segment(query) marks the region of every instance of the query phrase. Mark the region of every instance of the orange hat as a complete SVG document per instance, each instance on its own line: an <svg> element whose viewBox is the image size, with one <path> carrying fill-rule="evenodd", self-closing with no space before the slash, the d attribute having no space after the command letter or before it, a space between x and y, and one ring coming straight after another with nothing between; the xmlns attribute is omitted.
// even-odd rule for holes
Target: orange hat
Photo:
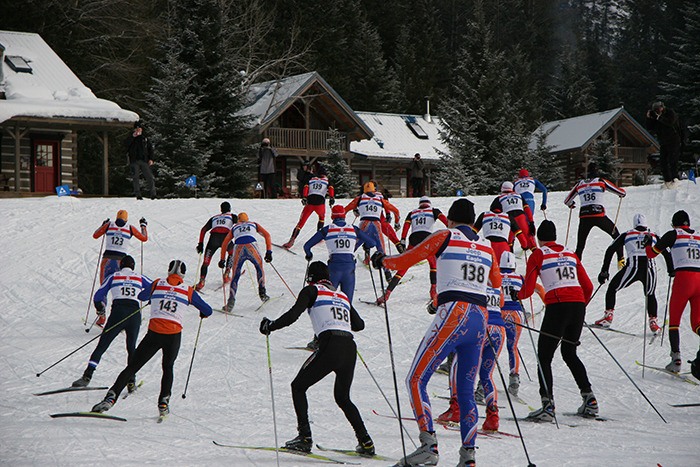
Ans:
<svg viewBox="0 0 700 467"><path fill-rule="evenodd" d="M128 212L125 210L119 210L117 214L117 219L120 219L126 222L127 220L128 222Z"/></svg>
<svg viewBox="0 0 700 467"><path fill-rule="evenodd" d="M364 184L363 189L364 193L372 192L376 191L376 187L374 183L375 182L369 181Z"/></svg>
<svg viewBox="0 0 700 467"><path fill-rule="evenodd" d="M249 218L246 212L240 212L238 215L238 222L245 222L249 221Z"/></svg>
<svg viewBox="0 0 700 467"><path fill-rule="evenodd" d="M343 206L338 204L337 204L332 207L332 212L331 217L332 219L341 218L345 218L345 211Z"/></svg>

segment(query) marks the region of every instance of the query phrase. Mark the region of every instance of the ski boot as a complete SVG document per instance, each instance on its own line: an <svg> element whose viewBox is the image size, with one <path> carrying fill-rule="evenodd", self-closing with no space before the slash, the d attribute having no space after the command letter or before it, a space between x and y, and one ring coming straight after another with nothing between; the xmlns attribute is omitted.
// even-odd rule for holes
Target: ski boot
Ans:
<svg viewBox="0 0 700 467"><path fill-rule="evenodd" d="M373 441L369 435L365 434L364 436L358 436L358 444L355 450L359 455L364 456L371 457L375 455L375 449Z"/></svg>
<svg viewBox="0 0 700 467"><path fill-rule="evenodd" d="M475 457L475 448L469 448L462 446L459 452L460 457L458 462L457 467L472 467L476 466Z"/></svg>
<svg viewBox="0 0 700 467"><path fill-rule="evenodd" d="M300 229L295 227L289 240L289 241L283 244L282 247L286 249L291 249L293 246L298 235L300 231Z"/></svg>
<svg viewBox="0 0 700 467"><path fill-rule="evenodd" d="M577 414L586 417L597 417L599 409L597 401L595 395L591 392L581 392L581 394L583 401L582 405L577 409Z"/></svg>
<svg viewBox="0 0 700 467"><path fill-rule="evenodd" d="M284 448L290 450L303 452L310 453L313 445L313 442L311 436L306 436L301 434L293 439L286 442Z"/></svg>
<svg viewBox="0 0 700 467"><path fill-rule="evenodd" d="M696 379L700 380L700 351L699 349L695 359L695 360L689 361L687 362L691 364L691 373Z"/></svg>
<svg viewBox="0 0 700 467"><path fill-rule="evenodd" d="M601 319L595 321L595 325L600 327L603 328L609 328L611 325L613 320L614 310L612 309L608 309L610 310L605 310L604 315Z"/></svg>
<svg viewBox="0 0 700 467"><path fill-rule="evenodd" d="M483 387L480 381L479 382L475 391L474 396L476 403L480 405L485 405L485 396Z"/></svg>
<svg viewBox="0 0 700 467"><path fill-rule="evenodd" d="M439 458L437 439L435 432L421 431L419 437L421 444L415 451L399 461L397 465L407 466L422 465L437 465Z"/></svg>
<svg viewBox="0 0 700 467"><path fill-rule="evenodd" d="M555 408L553 402L548 398L542 396L542 406L541 408L529 413L526 419L538 422L553 422L555 417Z"/></svg>
<svg viewBox="0 0 700 467"><path fill-rule="evenodd" d="M133 379L132 379L128 382L126 387L129 394L130 394L134 393L137 389L135 375L134 375Z"/></svg>
<svg viewBox="0 0 700 467"><path fill-rule="evenodd" d="M447 375L449 375L452 364L454 357L454 353L450 353L445 361L439 366L435 372Z"/></svg>
<svg viewBox="0 0 700 467"><path fill-rule="evenodd" d="M449 408L445 412L438 416L436 420L439 422L446 422L459 423L460 419L460 410L459 405L455 397L450 397Z"/></svg>
<svg viewBox="0 0 700 467"><path fill-rule="evenodd" d="M97 319L95 324L100 327L104 327L104 326L106 322L106 314L104 310L100 311L97 311Z"/></svg>
<svg viewBox="0 0 700 467"><path fill-rule="evenodd" d="M72 383L72 387L87 387L89 383L94 372L95 368L88 365L81 378L80 378Z"/></svg>
<svg viewBox="0 0 700 467"><path fill-rule="evenodd" d="M195 287L195 291L200 291L204 288L205 284L205 278L203 277L201 277L199 281L196 285Z"/></svg>
<svg viewBox="0 0 700 467"><path fill-rule="evenodd" d="M159 415L160 417L164 417L168 415L169 413L169 401L170 397L168 396L164 396L159 399L158 405Z"/></svg>
<svg viewBox="0 0 700 467"><path fill-rule="evenodd" d="M520 379L518 374L517 373L513 373L509 375L509 379L508 392L515 397L518 397L519 388L520 384Z"/></svg>
<svg viewBox="0 0 700 467"><path fill-rule="evenodd" d="M657 334L660 330L661 329L659 325L658 326L658 321L657 317L650 317L649 320L649 326L652 333Z"/></svg>
<svg viewBox="0 0 700 467"><path fill-rule="evenodd" d="M499 411L497 405L489 405L486 410L486 418L481 428L485 431L498 431L499 427Z"/></svg>
<svg viewBox="0 0 700 467"><path fill-rule="evenodd" d="M117 396L115 392L110 389L104 399L99 403L94 406L91 410L93 412L102 413L107 411L112 408L116 401Z"/></svg>
<svg viewBox="0 0 700 467"><path fill-rule="evenodd" d="M665 370L675 373L679 373L681 369L681 361L680 352L673 352L673 350L670 354L671 358L671 362L665 366Z"/></svg>
<svg viewBox="0 0 700 467"><path fill-rule="evenodd" d="M223 309L225 313L231 313L234 307L235 303L235 298L231 297L230 297L227 302Z"/></svg>
<svg viewBox="0 0 700 467"><path fill-rule="evenodd" d="M266 293L266 289L264 286L260 286L259 289L259 296L262 302L266 302L271 299L270 298Z"/></svg>

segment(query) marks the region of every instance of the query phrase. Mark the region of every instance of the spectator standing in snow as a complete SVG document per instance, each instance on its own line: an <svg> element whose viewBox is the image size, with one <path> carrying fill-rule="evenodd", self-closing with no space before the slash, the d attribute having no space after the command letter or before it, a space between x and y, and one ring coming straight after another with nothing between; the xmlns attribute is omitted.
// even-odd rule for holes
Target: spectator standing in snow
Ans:
<svg viewBox="0 0 700 467"><path fill-rule="evenodd" d="M646 126L648 130L656 134L660 144L660 160L663 178L664 178L664 188L675 188L678 182L678 163L682 149L683 140L682 135L682 129L678 115L673 109L665 107L664 102L658 101L653 104L651 110L648 110L646 116Z"/></svg>
<svg viewBox="0 0 700 467"><path fill-rule="evenodd" d="M314 175L310 162L304 161L302 164L302 166L297 175L298 187L298 191L299 197L303 197L303 192L304 188L309 182Z"/></svg>
<svg viewBox="0 0 700 467"><path fill-rule="evenodd" d="M414 197L422 197L424 194L423 186L424 170L424 164L419 153L416 153L411 163L411 173L412 195Z"/></svg>
<svg viewBox="0 0 700 467"><path fill-rule="evenodd" d="M138 200L142 199L140 184L140 174L143 174L151 199L156 199L156 190L153 175L151 169L153 162L153 145L143 131L143 126L141 121L134 122L134 131L126 138L125 145L128 156L133 183L134 194Z"/></svg>
<svg viewBox="0 0 700 467"><path fill-rule="evenodd" d="M276 197L274 187L274 183L276 168L275 159L278 155L275 149L271 147L270 139L265 137L262 141L258 156L258 160L260 179L264 185L264 197L269 198Z"/></svg>

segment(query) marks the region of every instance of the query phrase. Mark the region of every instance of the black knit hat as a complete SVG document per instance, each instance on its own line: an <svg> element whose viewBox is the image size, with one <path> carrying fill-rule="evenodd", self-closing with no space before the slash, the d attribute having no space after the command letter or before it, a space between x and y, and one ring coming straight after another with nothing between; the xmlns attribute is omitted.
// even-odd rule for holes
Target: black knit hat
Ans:
<svg viewBox="0 0 700 467"><path fill-rule="evenodd" d="M556 226L552 221L548 220L543 220L537 230L537 238L542 241L556 241Z"/></svg>
<svg viewBox="0 0 700 467"><path fill-rule="evenodd" d="M677 227L686 226L690 226L690 222L689 215L684 210L680 210L673 214L672 221L672 226Z"/></svg>
<svg viewBox="0 0 700 467"><path fill-rule="evenodd" d="M453 221L453 222L465 224L473 224L475 220L474 204L466 198L461 198L455 201L454 201L448 212L448 219Z"/></svg>
<svg viewBox="0 0 700 467"><path fill-rule="evenodd" d="M133 270L135 267L135 261L133 257L129 255L125 255L120 261L119 265L120 269L123 268L129 268Z"/></svg>
<svg viewBox="0 0 700 467"><path fill-rule="evenodd" d="M231 206L229 202L225 201L226 202L221 203L220 208L222 213L225 213L230 212L231 208Z"/></svg>
<svg viewBox="0 0 700 467"><path fill-rule="evenodd" d="M314 283L318 282L324 279L329 279L329 270L327 266L324 262L320 261L315 261L309 265L306 278L307 282Z"/></svg>

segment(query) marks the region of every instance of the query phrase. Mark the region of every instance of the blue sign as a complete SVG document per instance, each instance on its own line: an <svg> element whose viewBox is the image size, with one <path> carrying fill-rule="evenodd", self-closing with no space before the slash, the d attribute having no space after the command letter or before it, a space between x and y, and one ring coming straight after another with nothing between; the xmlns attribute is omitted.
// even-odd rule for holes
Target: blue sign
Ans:
<svg viewBox="0 0 700 467"><path fill-rule="evenodd" d="M195 175L188 177L185 182L186 186L191 188L197 186L197 179Z"/></svg>
<svg viewBox="0 0 700 467"><path fill-rule="evenodd" d="M697 184L695 173L694 169L691 169L688 174L688 180L693 182L693 183Z"/></svg>
<svg viewBox="0 0 700 467"><path fill-rule="evenodd" d="M461 189L456 191L456 196L460 196L460 197L464 195L463 191Z"/></svg>
<svg viewBox="0 0 700 467"><path fill-rule="evenodd" d="M70 196L71 192L69 185L63 185L55 187L56 192L59 197L64 196Z"/></svg>

